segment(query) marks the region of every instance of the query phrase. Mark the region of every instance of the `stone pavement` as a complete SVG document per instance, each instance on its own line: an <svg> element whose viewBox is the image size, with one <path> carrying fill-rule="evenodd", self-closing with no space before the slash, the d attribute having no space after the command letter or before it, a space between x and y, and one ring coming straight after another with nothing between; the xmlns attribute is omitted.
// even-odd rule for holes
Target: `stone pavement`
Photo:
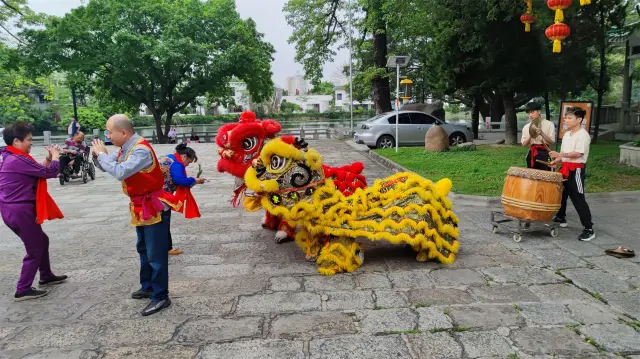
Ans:
<svg viewBox="0 0 640 359"><path fill-rule="evenodd" d="M453 266L415 262L413 254L404 248L382 243L367 246L364 265L355 273L321 277L293 243L273 244L273 233L260 228L261 213L249 213L229 207L233 178L215 172L217 153L214 145L195 145L206 176L214 180L193 190L203 213L201 220L187 221L175 215L173 224L174 244L186 253L170 259L170 289L174 306L159 314L144 319L138 314L147 302L128 299L137 286L138 266L134 229L128 225L127 202L116 181L99 172L97 180L86 185L76 181L63 187L51 180L50 189L67 218L44 225L51 239L51 257L55 273L70 275L68 283L55 287L47 298L18 304L11 301L24 252L21 242L2 224L0 228L0 358L244 358L368 358L598 358L618 354L640 359L640 257L625 261L603 255L603 249L622 245L640 250L638 211L640 203L592 203L598 239L589 244L576 241L580 228L575 221L554 240L545 233L525 235L521 243L514 243L509 235L491 233L487 208L473 207L455 208L461 220L461 252ZM341 141L310 142L325 155L326 162L335 165L357 160L365 162L369 180L389 173ZM170 146L156 146L159 154L172 152Z"/></svg>

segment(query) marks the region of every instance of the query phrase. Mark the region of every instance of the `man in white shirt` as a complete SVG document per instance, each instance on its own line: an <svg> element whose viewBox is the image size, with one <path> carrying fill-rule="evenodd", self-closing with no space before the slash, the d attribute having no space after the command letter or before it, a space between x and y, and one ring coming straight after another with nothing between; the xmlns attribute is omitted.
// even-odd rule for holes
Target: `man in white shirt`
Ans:
<svg viewBox="0 0 640 359"><path fill-rule="evenodd" d="M589 148L591 139L589 133L580 126L586 114L584 109L577 107L569 107L565 115L564 120L568 128L563 137L560 153L554 151L550 152L550 156L555 159L552 162L552 167L562 164L560 171L565 179L564 184L564 188L561 207L554 219L554 222L559 223L561 227L567 227L566 216L567 198L570 198L579 216L584 229L578 239L582 241L589 241L595 238L595 234L593 227L591 212L585 198L584 186L585 180L585 165L587 161L589 153Z"/></svg>
<svg viewBox="0 0 640 359"><path fill-rule="evenodd" d="M523 147L530 146L526 159L527 168L531 168L550 171L550 167L537 161L549 162L549 151L548 146L555 144L555 126L551 121L541 118L541 104L534 102L528 102L525 108L531 121L523 127L522 134L521 143ZM536 128L536 136L532 138L530 128L533 122Z"/></svg>

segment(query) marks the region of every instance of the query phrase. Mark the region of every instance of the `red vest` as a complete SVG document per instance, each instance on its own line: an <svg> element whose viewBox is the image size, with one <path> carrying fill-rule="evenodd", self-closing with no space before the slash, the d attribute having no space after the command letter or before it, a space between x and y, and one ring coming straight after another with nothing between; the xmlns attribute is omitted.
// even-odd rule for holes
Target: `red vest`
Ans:
<svg viewBox="0 0 640 359"><path fill-rule="evenodd" d="M131 149L128 153L123 156L121 149L118 155L118 163L126 161L136 147L142 146L147 148L151 153L153 162L151 166L129 177L122 182L123 190L126 195L130 197L130 202L131 224L135 226L143 226L152 225L160 222L162 212L164 209L163 202L175 210L179 210L182 204L174 195L163 190L164 180L164 176L159 165L157 158L150 144L145 140L142 137Z"/></svg>

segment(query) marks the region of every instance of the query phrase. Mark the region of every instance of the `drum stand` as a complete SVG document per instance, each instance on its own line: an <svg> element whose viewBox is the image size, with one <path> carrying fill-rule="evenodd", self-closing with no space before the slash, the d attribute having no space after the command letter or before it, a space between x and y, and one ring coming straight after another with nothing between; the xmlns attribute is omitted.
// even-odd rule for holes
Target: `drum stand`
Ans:
<svg viewBox="0 0 640 359"><path fill-rule="evenodd" d="M559 223L535 221L527 220L507 215L503 212L497 211L491 211L490 218L492 225L492 233L498 233L501 227L508 232L513 235L513 240L517 243L521 242L523 233L542 231L549 231L550 236L556 238L559 233Z"/></svg>

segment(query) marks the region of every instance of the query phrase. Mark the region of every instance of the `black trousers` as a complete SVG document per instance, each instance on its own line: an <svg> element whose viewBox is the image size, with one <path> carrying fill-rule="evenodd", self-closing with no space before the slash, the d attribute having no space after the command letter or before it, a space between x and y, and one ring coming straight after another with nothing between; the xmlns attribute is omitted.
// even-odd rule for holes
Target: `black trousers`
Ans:
<svg viewBox="0 0 640 359"><path fill-rule="evenodd" d="M526 162L527 168L532 168L541 170L550 171L551 168L534 160L538 160L542 161L547 162L549 161L549 155L548 151L539 148L533 162L533 167L531 161L532 151L530 148L526 157Z"/></svg>
<svg viewBox="0 0 640 359"><path fill-rule="evenodd" d="M73 165L73 172L78 174L80 170L82 165L83 158L82 154L78 154L76 155L64 155L60 156L60 172L61 174L64 170L64 169L68 167L69 163L73 160L75 160L74 164Z"/></svg>
<svg viewBox="0 0 640 359"><path fill-rule="evenodd" d="M579 168L574 171L570 171L568 179L564 183L564 188L562 198L561 208L556 215L557 218L566 219L567 200L570 198L580 218L581 223L585 229L592 229L593 225L592 218L589 206L586 201L584 192L585 174L585 168Z"/></svg>
<svg viewBox="0 0 640 359"><path fill-rule="evenodd" d="M169 251L173 249L172 242L172 238L170 230L171 216L171 210L168 210L167 212L166 210L168 222L167 228L168 234L168 249Z"/></svg>

